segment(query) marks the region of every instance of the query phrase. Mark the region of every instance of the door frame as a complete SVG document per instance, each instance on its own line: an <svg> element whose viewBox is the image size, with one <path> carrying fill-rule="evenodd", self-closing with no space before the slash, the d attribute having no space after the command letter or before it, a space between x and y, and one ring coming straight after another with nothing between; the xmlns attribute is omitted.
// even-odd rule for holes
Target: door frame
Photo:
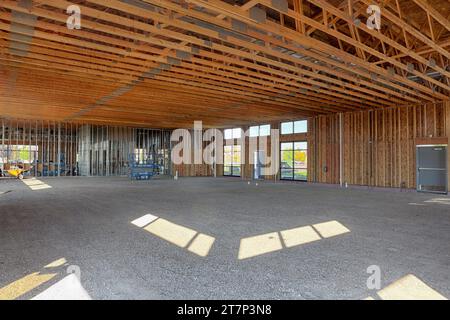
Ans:
<svg viewBox="0 0 450 320"><path fill-rule="evenodd" d="M296 140L280 141L279 156L280 161L279 162L279 174L280 180L284 181L303 182L309 182L308 168L309 164L308 160L309 142L307 139L299 139L301 140ZM281 145L283 143L292 143L293 145L293 149L287 151L291 151L293 152L293 156L295 156L295 143L304 143L302 142L306 143L307 147L306 151L307 157L307 165L306 169L307 173L307 178L305 179L295 179L295 165L292 169L293 173L292 175L292 179L282 178L282 152L286 150L282 150ZM304 169L302 168L298 168L302 170ZM295 163L295 159L294 162Z"/></svg>

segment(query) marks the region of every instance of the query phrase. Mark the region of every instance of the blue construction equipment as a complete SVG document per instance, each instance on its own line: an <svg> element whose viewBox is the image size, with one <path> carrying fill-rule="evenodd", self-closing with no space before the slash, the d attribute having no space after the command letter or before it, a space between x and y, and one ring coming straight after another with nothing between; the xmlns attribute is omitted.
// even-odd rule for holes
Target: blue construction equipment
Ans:
<svg viewBox="0 0 450 320"><path fill-rule="evenodd" d="M144 154L129 154L129 163L130 173L129 175L131 180L135 179L136 180L150 180L151 178L159 173L160 166L153 161L153 157L149 157Z"/></svg>
<svg viewBox="0 0 450 320"><path fill-rule="evenodd" d="M62 153L60 156L60 162L58 166L58 163L51 161L48 163L40 164L40 162L36 160L37 170L37 176L42 176L46 177L51 176L58 176L58 167L60 175L65 175L65 155Z"/></svg>

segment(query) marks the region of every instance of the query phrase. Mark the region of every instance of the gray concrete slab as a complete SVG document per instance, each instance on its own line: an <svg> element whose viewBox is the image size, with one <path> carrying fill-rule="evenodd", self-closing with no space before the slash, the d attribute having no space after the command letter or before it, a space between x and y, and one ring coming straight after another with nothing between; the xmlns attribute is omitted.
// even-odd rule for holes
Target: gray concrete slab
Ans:
<svg viewBox="0 0 450 320"><path fill-rule="evenodd" d="M261 183L257 186L235 178L183 178L179 180L130 181L125 178L105 178L50 178L41 180L52 187L34 191L18 180L0 180L0 289L33 272L56 273L53 279L19 297L23 299L31 298L65 278L67 265L80 266L81 284L91 298L98 299L359 299L377 295L367 288L367 266L380 265L383 287L411 273L446 297L450 297L450 198L446 196L411 192L373 191L362 189L341 189L333 187L292 183ZM238 261L240 239L334 220L350 229L348 233ZM207 257L200 257L129 223L146 214L150 214L214 237L215 241ZM43 267L60 258L68 260L65 265L48 269Z"/></svg>

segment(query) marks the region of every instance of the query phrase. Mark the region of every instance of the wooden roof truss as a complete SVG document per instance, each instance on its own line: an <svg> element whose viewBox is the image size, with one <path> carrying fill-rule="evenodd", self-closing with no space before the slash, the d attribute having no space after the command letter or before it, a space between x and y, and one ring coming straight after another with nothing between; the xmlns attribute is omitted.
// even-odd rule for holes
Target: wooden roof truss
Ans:
<svg viewBox="0 0 450 320"><path fill-rule="evenodd" d="M450 2L434 0L269 0L88 0L67 1L63 0L2 0L0 7L0 67L1 83L0 109L3 115L11 115L19 110L24 117L71 121L171 127L188 126L195 120L203 120L207 126L216 126L283 119L329 113L448 100L450 95ZM71 30L66 27L67 7L74 4L81 8L82 30ZM372 30L365 24L368 18L367 7L375 3L381 8L381 28Z"/></svg>

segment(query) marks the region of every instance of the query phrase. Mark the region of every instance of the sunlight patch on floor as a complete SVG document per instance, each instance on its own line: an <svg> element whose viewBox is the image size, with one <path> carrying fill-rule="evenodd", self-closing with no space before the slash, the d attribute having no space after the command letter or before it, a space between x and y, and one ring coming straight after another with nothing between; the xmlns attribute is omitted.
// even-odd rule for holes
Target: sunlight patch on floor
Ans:
<svg viewBox="0 0 450 320"><path fill-rule="evenodd" d="M29 178L31 179L26 179L20 180L26 185L33 191L48 189L52 188L51 186L35 178Z"/></svg>
<svg viewBox="0 0 450 320"><path fill-rule="evenodd" d="M206 257L211 249L214 242L215 242L215 238L205 234L198 234L189 246L188 251L192 252L200 256L205 257Z"/></svg>
<svg viewBox="0 0 450 320"><path fill-rule="evenodd" d="M15 300L27 294L32 294L35 290L37 295L32 299L41 300L83 300L90 299L89 295L83 287L76 274L72 273L68 274L70 269L67 269L68 263L65 258L60 258L44 266L40 272L35 272L25 276L7 285L0 289L0 300ZM45 285L48 285L51 280L56 280L65 274L65 277L49 287L45 289Z"/></svg>
<svg viewBox="0 0 450 320"><path fill-rule="evenodd" d="M288 248L308 243L320 240L321 238L314 229L310 226L304 226L306 227L301 227L283 231L281 231L281 235L286 246Z"/></svg>
<svg viewBox="0 0 450 320"><path fill-rule="evenodd" d="M351 231L348 229L343 225L337 221L328 221L330 222L326 222L318 224L313 225L313 226L323 238L328 238L343 234L348 233Z"/></svg>
<svg viewBox="0 0 450 320"><path fill-rule="evenodd" d="M44 268L48 269L49 268L56 268L62 266L67 263L67 260L65 258L61 258L45 266Z"/></svg>
<svg viewBox="0 0 450 320"><path fill-rule="evenodd" d="M157 219L159 218L155 216L150 214L148 214L132 221L131 223L136 226L142 228L146 226Z"/></svg>
<svg viewBox="0 0 450 320"><path fill-rule="evenodd" d="M56 273L48 274L40 274L39 272L35 272L22 278L15 281L4 287L0 289L0 300L14 300L38 287L43 284L47 282L53 278L57 275Z"/></svg>
<svg viewBox="0 0 450 320"><path fill-rule="evenodd" d="M426 203L434 203L441 204L450 205L450 198L434 198L429 200L423 201Z"/></svg>
<svg viewBox="0 0 450 320"><path fill-rule="evenodd" d="M90 300L92 299L84 288L75 274L70 274L50 287L34 297L30 300Z"/></svg>
<svg viewBox="0 0 450 320"><path fill-rule="evenodd" d="M337 221L330 221L309 226L299 227L278 232L274 232L241 239L238 257L239 260L247 259L280 250L318 241L326 238L330 238L350 232L350 230Z"/></svg>
<svg viewBox="0 0 450 320"><path fill-rule="evenodd" d="M415 276L410 274L394 282L378 292L379 297L384 300L447 300L447 298L442 295Z"/></svg>
<svg viewBox="0 0 450 320"><path fill-rule="evenodd" d="M202 257L206 257L209 253L215 241L214 237L201 233L197 231L150 214L148 214L130 222L134 225L174 245L187 250Z"/></svg>
<svg viewBox="0 0 450 320"><path fill-rule="evenodd" d="M164 219L159 218L143 229L171 243L183 248L187 246L197 233L196 231L186 227L176 224Z"/></svg>
<svg viewBox="0 0 450 320"><path fill-rule="evenodd" d="M240 243L240 247L238 255L239 260L245 259L280 250L283 248L278 232L270 233L242 239Z"/></svg>

